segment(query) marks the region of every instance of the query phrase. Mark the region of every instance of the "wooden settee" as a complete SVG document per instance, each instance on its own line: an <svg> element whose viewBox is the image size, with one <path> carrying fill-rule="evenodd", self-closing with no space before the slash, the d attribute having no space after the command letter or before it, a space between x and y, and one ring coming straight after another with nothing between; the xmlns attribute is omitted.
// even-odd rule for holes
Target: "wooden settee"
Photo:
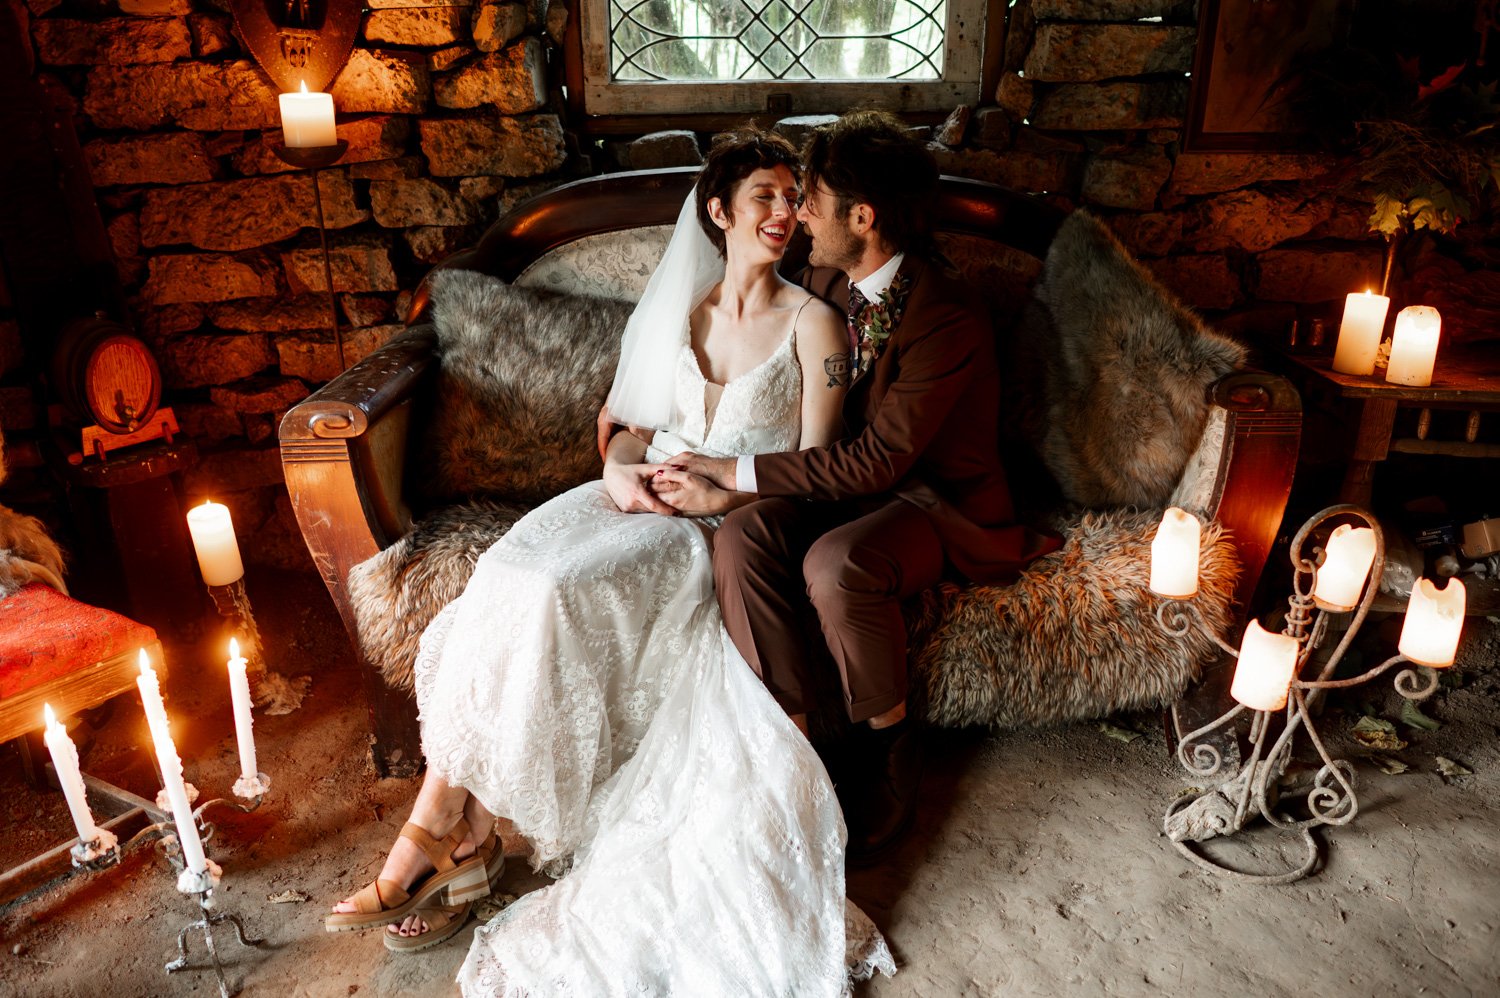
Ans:
<svg viewBox="0 0 1500 998"><path fill-rule="evenodd" d="M426 281L412 301L407 330L288 412L279 429L286 482L301 531L366 669L376 767L384 775L411 775L421 763L414 704L410 692L389 686L360 649L358 623L349 588L350 570L400 540L425 513L411 480L438 371ZM693 171L678 169L619 174L570 183L525 202L492 226L476 246L445 261L440 267L479 271L519 285L572 287L578 268L611 267L610 245L633 247L646 232L660 245L693 181ZM1264 566L1289 493L1300 430L1300 403L1283 378L1240 369L1207 387L1213 436L1190 461L1193 502L1201 514L1224 527L1240 566L1232 597L1242 620ZM1064 215L1039 199L966 179L944 177L935 223L947 252L986 292L995 309L997 334L1004 338L1015 323ZM1223 661L1204 667L1202 680L1172 712L1182 730L1218 712L1228 684ZM610 295L610 276L590 274L589 292ZM783 270L791 273L807 249L794 244ZM1025 392L1036 386L1010 383L1006 390ZM623 282L639 291L641 274Z"/></svg>

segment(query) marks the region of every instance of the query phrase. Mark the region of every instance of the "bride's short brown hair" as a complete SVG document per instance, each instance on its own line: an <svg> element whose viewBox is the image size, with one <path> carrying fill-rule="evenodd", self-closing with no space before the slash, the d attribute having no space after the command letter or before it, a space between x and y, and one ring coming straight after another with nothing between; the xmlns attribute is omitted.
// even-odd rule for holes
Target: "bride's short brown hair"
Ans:
<svg viewBox="0 0 1500 998"><path fill-rule="evenodd" d="M732 201L736 187L755 170L783 165L789 168L795 176L800 175L799 154L789 141L780 135L751 125L720 133L714 137L705 163L696 180L696 203L699 223L722 257L725 252L725 234L714 222L708 210L708 202L714 198L719 198L726 216L733 220Z"/></svg>

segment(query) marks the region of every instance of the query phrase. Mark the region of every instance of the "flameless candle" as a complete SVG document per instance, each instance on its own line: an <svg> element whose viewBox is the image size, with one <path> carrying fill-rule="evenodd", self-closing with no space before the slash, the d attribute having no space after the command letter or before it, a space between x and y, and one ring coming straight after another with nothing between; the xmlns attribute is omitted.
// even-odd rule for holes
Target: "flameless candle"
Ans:
<svg viewBox="0 0 1500 998"><path fill-rule="evenodd" d="M299 92L279 94L279 101L284 143L289 148L334 146L337 142L333 101L331 94L320 92L309 92L303 80Z"/></svg>
<svg viewBox="0 0 1500 998"><path fill-rule="evenodd" d="M206 501L203 505L189 509L187 521L204 582L210 586L227 586L243 577L244 570L229 510L221 504Z"/></svg>
<svg viewBox="0 0 1500 998"><path fill-rule="evenodd" d="M187 869L194 873L203 873L206 868L206 859L186 791L181 762L172 739L157 677L143 648L140 653L140 674L137 681L153 739L156 754L177 832L182 856Z"/></svg>
<svg viewBox="0 0 1500 998"><path fill-rule="evenodd" d="M1388 297L1367 292L1353 293L1346 296L1346 303L1332 366L1335 371L1348 374L1369 375L1374 371L1375 361L1390 301Z"/></svg>
<svg viewBox="0 0 1500 998"><path fill-rule="evenodd" d="M1246 630L1239 653L1230 693L1236 701L1255 710L1264 711L1280 710L1286 705L1290 683L1295 672L1299 648L1297 640L1289 635L1266 632L1257 621L1252 620Z"/></svg>
<svg viewBox="0 0 1500 998"><path fill-rule="evenodd" d="M228 665L231 697L241 766L241 776L247 780L255 780L258 774L256 754L252 728L251 700L245 658L240 657L236 638L231 638Z"/></svg>
<svg viewBox="0 0 1500 998"><path fill-rule="evenodd" d="M1437 309L1429 306L1410 306L1401 310L1396 319L1386 377L1387 382L1412 386L1429 386L1431 382L1441 325L1440 315Z"/></svg>
<svg viewBox="0 0 1500 998"><path fill-rule="evenodd" d="M1333 530L1326 545L1326 555L1323 565L1318 568L1312 596L1322 607L1339 611L1348 610L1358 604L1373 562L1376 547L1373 529L1343 524Z"/></svg>
<svg viewBox="0 0 1500 998"><path fill-rule="evenodd" d="M98 829L93 819L87 803L85 786L81 775L77 749L63 726L58 723L54 712L49 704L44 704L44 717L46 728L44 736L53 764L81 842L90 842L98 837Z"/></svg>
<svg viewBox="0 0 1500 998"><path fill-rule="evenodd" d="M1433 668L1444 668L1453 664L1466 609L1466 587L1456 578L1449 578L1445 589L1440 590L1429 580L1422 577L1412 591L1398 644L1399 652L1413 662Z"/></svg>
<svg viewBox="0 0 1500 998"><path fill-rule="evenodd" d="M1197 593L1201 534L1201 525L1196 517L1177 507L1171 507L1166 510L1152 543L1151 558L1150 589L1157 594L1174 598L1191 597Z"/></svg>

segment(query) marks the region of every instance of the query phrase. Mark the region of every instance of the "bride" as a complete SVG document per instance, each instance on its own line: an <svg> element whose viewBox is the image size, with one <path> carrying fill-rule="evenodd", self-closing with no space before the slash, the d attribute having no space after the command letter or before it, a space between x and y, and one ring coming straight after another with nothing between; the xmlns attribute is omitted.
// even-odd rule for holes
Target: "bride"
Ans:
<svg viewBox="0 0 1500 998"><path fill-rule="evenodd" d="M329 932L387 925L383 942L396 952L423 949L455 934L502 872L494 816L506 816L531 845L533 865L562 879L518 900L477 931L458 983L470 995L841 995L852 981L895 966L874 924L844 899L844 825L828 776L798 726L773 700L725 634L713 592L711 546L719 515L753 497L721 490L658 462L685 450L727 456L828 445L840 434L843 385L825 376L824 360L848 354L842 317L775 272L795 224L798 161L790 144L774 134L745 129L719 136L678 219L672 239L626 329L608 409L617 422L656 432L620 432L609 442L603 480L583 485L533 510L481 557L466 590L427 627L416 663L416 689L428 770L411 816L374 882L333 909Z"/></svg>

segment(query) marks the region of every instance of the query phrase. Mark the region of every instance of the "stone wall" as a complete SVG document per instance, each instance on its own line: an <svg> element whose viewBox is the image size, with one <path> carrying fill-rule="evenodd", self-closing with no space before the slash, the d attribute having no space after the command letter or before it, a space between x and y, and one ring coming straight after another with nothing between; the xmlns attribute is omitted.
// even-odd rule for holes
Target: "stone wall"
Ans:
<svg viewBox="0 0 1500 998"><path fill-rule="evenodd" d="M1000 82L990 104L959 109L937 133L933 148L946 172L988 180L1021 190L1043 192L1066 207L1084 207L1106 219L1125 244L1170 288L1216 324L1255 343L1280 338L1293 317L1331 316L1336 321L1344 294L1379 282L1383 245L1366 231L1370 205L1335 197L1322 180L1336 164L1321 156L1289 154L1186 154L1181 151L1196 33L1196 4L1189 0L1019 0L1011 9Z"/></svg>
<svg viewBox="0 0 1500 998"><path fill-rule="evenodd" d="M232 507L248 560L287 565L310 564L286 503L275 429L285 410L338 372L309 176L280 162L272 148L281 139L276 85L250 58L225 4L209 0L128 0L92 5L25 0L40 82L67 97L137 328L162 365L168 403L204 456L184 482L188 500L210 495ZM407 295L435 261L470 244L503 207L558 175L568 160L547 66L566 22L562 0L369 0L350 60L331 85L340 136L351 147L338 165L319 174L335 288L349 363L359 359L399 331ZM20 337L13 323L0 322L0 374L20 366Z"/></svg>

